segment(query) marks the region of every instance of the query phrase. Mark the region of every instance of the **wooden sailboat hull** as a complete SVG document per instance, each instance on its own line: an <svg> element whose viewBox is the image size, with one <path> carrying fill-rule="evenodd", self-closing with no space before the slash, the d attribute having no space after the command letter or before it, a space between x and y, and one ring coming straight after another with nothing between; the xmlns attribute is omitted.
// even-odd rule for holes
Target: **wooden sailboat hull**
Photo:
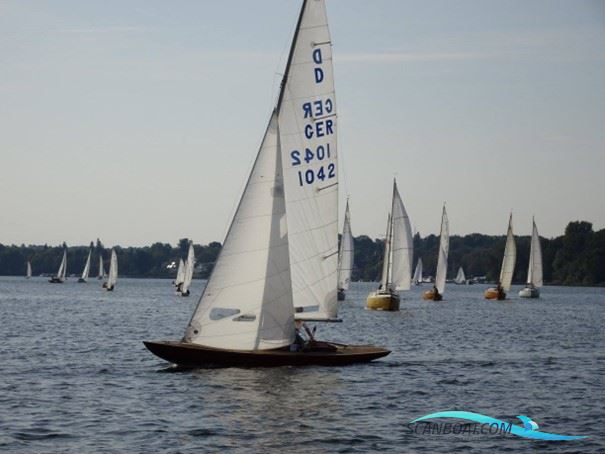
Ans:
<svg viewBox="0 0 605 454"><path fill-rule="evenodd" d="M51 283L64 283L64 280L60 278L54 277L53 277L48 281Z"/></svg>
<svg viewBox="0 0 605 454"><path fill-rule="evenodd" d="M387 293L383 294L377 293L373 293L368 296L366 305L367 309L373 310L392 311L398 311L400 306L400 299L399 295L392 293Z"/></svg>
<svg viewBox="0 0 605 454"><path fill-rule="evenodd" d="M506 298L506 293L502 292L500 295L496 288L488 288L484 293L484 295L485 299L492 300L505 300Z"/></svg>
<svg viewBox="0 0 605 454"><path fill-rule="evenodd" d="M540 294L539 290L537 288L533 287L526 287L519 292L519 296L522 298L539 298Z"/></svg>
<svg viewBox="0 0 605 454"><path fill-rule="evenodd" d="M358 346L319 342L320 348L297 352L291 352L288 348L273 350L247 351L239 350L230 350L208 347L190 343L175 341L145 341L145 346L155 355L169 362L182 366L200 366L213 365L237 367L267 367L317 365L324 366L342 366L351 364L368 362L388 355L390 351L382 348L370 346Z"/></svg>
<svg viewBox="0 0 605 454"><path fill-rule="evenodd" d="M438 293L435 293L432 289L427 291L423 292L423 299L426 300L438 301L442 301L442 295Z"/></svg>

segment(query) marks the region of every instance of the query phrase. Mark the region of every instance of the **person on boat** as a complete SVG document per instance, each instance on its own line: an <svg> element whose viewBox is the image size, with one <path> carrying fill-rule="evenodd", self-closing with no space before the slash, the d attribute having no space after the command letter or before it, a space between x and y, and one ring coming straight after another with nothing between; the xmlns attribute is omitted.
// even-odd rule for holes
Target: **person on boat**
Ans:
<svg viewBox="0 0 605 454"><path fill-rule="evenodd" d="M295 352L301 351L305 346L307 342L303 334L303 328L304 322L299 320L295 320L295 337L294 341L290 346L290 351Z"/></svg>
<svg viewBox="0 0 605 454"><path fill-rule="evenodd" d="M442 296L439 292L436 286L434 284L433 289L433 300L436 301L440 301L442 300Z"/></svg>
<svg viewBox="0 0 605 454"><path fill-rule="evenodd" d="M500 282L499 281L496 288L497 292L497 299L500 300L504 300L506 297L503 287L502 287Z"/></svg>

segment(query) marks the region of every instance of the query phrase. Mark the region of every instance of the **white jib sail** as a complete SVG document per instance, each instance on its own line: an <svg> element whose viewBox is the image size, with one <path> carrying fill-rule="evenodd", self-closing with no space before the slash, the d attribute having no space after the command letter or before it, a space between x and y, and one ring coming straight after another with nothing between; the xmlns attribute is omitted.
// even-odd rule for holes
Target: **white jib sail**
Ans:
<svg viewBox="0 0 605 454"><path fill-rule="evenodd" d="M27 261L26 276L27 278L31 278L32 274L32 270L30 261Z"/></svg>
<svg viewBox="0 0 605 454"><path fill-rule="evenodd" d="M457 274L454 280L455 283L460 284L465 283L466 281L466 277L464 271L462 267L459 267Z"/></svg>
<svg viewBox="0 0 605 454"><path fill-rule="evenodd" d="M444 205L442 215L442 219L440 235L440 239L438 260L435 281L435 285L440 294L443 294L445 286L447 270L447 264L449 249L449 224L445 207Z"/></svg>
<svg viewBox="0 0 605 454"><path fill-rule="evenodd" d="M349 205L347 201L345 212L345 216L342 236L340 245L338 267L338 288L346 291L349 287L353 265L354 251L354 247L353 238L350 225L350 218Z"/></svg>
<svg viewBox="0 0 605 454"><path fill-rule="evenodd" d="M67 250L65 249L61 263L57 273L57 277L62 280L65 280L66 275L67 263Z"/></svg>
<svg viewBox="0 0 605 454"><path fill-rule="evenodd" d="M118 266L117 255L115 249L111 249L111 254L110 265L109 269L107 285L108 287L115 286L117 282L118 272Z"/></svg>
<svg viewBox="0 0 605 454"><path fill-rule="evenodd" d="M413 242L410 221L401 198L395 180L393 186L392 213L392 263L391 278L394 290L409 290L411 283L412 264L413 256Z"/></svg>
<svg viewBox="0 0 605 454"><path fill-rule="evenodd" d="M414 275L413 279L414 283L422 283L423 267L422 259L418 258L417 264L414 273Z"/></svg>
<svg viewBox="0 0 605 454"><path fill-rule="evenodd" d="M541 287L543 284L543 273L542 254L539 234L534 220L532 220L532 233L529 264L527 284L532 284L536 287Z"/></svg>
<svg viewBox="0 0 605 454"><path fill-rule="evenodd" d="M190 242L189 247L187 259L185 263L183 279L183 283L181 289L182 293L187 293L188 290L192 282L194 268L195 266L195 256L193 244L194 243Z"/></svg>
<svg viewBox="0 0 605 454"><path fill-rule="evenodd" d="M183 283L184 282L185 272L185 264L182 258L181 258L178 265L177 272L175 280L175 285L178 286L178 285Z"/></svg>
<svg viewBox="0 0 605 454"><path fill-rule="evenodd" d="M512 224L512 213L509 219L506 242L500 276L500 283L504 291L508 292L511 287L516 261L516 246L513 233Z"/></svg>
<svg viewBox="0 0 605 454"><path fill-rule="evenodd" d="M288 62L277 107L284 176L284 181L294 305L298 311L309 312L313 314L297 314L297 318L329 319L337 316L338 215L337 119L333 76L331 43L324 0L306 0L303 5Z"/></svg>
<svg viewBox="0 0 605 454"><path fill-rule="evenodd" d="M228 349L257 350L277 348L291 344L294 339L294 313L289 263L288 239L281 159L278 134L277 117L275 111L271 118L260 149L215 266L185 333L185 341L212 347Z"/></svg>
<svg viewBox="0 0 605 454"><path fill-rule="evenodd" d="M92 249L90 249L85 265L85 266L82 273L81 278L85 280L88 279L90 270L91 257L92 253Z"/></svg>

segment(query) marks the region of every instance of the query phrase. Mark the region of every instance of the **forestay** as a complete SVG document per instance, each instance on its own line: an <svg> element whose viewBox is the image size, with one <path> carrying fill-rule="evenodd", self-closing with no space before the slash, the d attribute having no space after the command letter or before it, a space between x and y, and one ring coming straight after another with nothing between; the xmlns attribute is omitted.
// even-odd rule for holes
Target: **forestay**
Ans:
<svg viewBox="0 0 605 454"><path fill-rule="evenodd" d="M303 5L282 85L277 107L283 166L290 258L294 305L297 309L297 318L330 319L337 316L338 212L337 124L332 62L332 51L324 0L306 0Z"/></svg>
<svg viewBox="0 0 605 454"><path fill-rule="evenodd" d="M275 111L271 118L255 162L215 266L185 333L185 341L207 346L227 349L256 350L276 348L288 345L294 340L294 311L292 299L283 175L279 143L277 117Z"/></svg>
<svg viewBox="0 0 605 454"><path fill-rule="evenodd" d="M391 273L392 279L392 285L395 290L409 290L411 282L411 271L413 256L413 242L410 221L397 187L396 180L393 184L392 211L392 237L391 241L392 269Z"/></svg>
<svg viewBox="0 0 605 454"><path fill-rule="evenodd" d="M511 287L516 261L516 246L513 233L512 224L512 213L509 219L506 242L500 276L500 283L504 291L508 292Z"/></svg>
<svg viewBox="0 0 605 454"><path fill-rule="evenodd" d="M445 207L444 205L442 215L442 219L440 235L440 239L438 260L435 281L435 285L439 293L443 294L445 286L447 270L447 264L449 249L449 224Z"/></svg>
<svg viewBox="0 0 605 454"><path fill-rule="evenodd" d="M354 248L353 238L350 225L350 218L349 205L347 200L345 212L345 216L339 252L338 273L338 288L346 291L349 287L352 269L353 268Z"/></svg>

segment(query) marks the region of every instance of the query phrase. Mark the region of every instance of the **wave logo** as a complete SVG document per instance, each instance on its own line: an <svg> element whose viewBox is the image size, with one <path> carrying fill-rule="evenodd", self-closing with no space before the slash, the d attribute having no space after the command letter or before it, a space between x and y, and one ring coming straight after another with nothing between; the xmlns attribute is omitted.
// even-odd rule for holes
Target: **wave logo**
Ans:
<svg viewBox="0 0 605 454"><path fill-rule="evenodd" d="M426 415L415 419L410 423L417 423L431 419L444 418L453 418L466 420L481 424L485 424L493 427L506 428L505 431L520 437L533 439L555 441L562 441L575 440L587 438L586 436L581 436L563 435L538 431L539 425L529 417L522 415L516 417L523 422L523 426L505 422L501 420L477 413L462 411L444 411Z"/></svg>

